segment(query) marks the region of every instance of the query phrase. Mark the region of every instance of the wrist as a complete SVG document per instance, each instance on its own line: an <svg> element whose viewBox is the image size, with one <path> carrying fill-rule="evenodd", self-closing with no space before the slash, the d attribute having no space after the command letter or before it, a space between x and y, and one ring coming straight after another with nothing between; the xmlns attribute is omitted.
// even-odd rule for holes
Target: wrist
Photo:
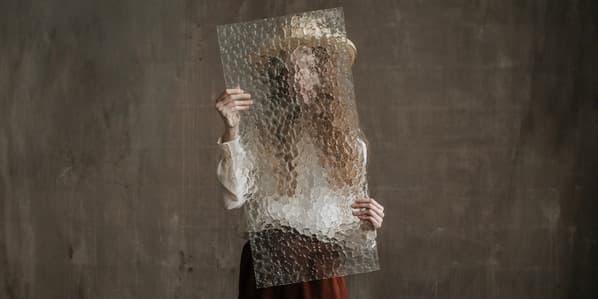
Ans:
<svg viewBox="0 0 598 299"><path fill-rule="evenodd" d="M235 139L238 135L238 126L230 127L226 126L225 129L225 130L221 138L222 142L226 142Z"/></svg>

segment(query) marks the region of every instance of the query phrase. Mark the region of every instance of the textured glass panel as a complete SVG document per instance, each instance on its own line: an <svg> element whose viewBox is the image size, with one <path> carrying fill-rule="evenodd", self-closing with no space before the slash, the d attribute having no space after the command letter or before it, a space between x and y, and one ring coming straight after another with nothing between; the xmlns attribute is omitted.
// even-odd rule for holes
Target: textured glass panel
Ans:
<svg viewBox="0 0 598 299"><path fill-rule="evenodd" d="M367 141L359 127L352 81L351 68L356 51L353 45L345 36L345 29L342 9L337 8L247 22L218 26L218 34L226 85L229 89L239 86L251 94L254 102L250 110L241 111L240 141L245 150L247 160L244 171L247 175L248 188L244 196L249 200L243 205L244 224L249 236L257 283L259 288L379 270L375 238L377 233L370 224L355 217L350 206L357 197L368 197L366 176L367 154Z"/></svg>

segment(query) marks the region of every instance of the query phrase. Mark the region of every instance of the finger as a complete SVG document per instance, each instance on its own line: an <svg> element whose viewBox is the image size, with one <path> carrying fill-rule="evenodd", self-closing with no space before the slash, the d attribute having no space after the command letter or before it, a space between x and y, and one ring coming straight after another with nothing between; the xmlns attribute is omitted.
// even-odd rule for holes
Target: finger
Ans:
<svg viewBox="0 0 598 299"><path fill-rule="evenodd" d="M251 97L251 95L247 93L240 93L242 94L238 94L228 95L221 100L225 103L228 103L232 101L241 100L249 100Z"/></svg>
<svg viewBox="0 0 598 299"><path fill-rule="evenodd" d="M352 208L360 208L373 209L380 213L378 214L383 214L383 211L376 206L370 202L357 202L351 205Z"/></svg>
<svg viewBox="0 0 598 299"><path fill-rule="evenodd" d="M236 88L225 89L223 92L223 94L233 95L234 94L244 93L244 90L239 87L234 87Z"/></svg>
<svg viewBox="0 0 598 299"><path fill-rule="evenodd" d="M232 103L234 105L236 100L247 100L252 96L238 96L241 94L236 94L238 95L229 95L222 99L221 103L224 105L228 105Z"/></svg>
<svg viewBox="0 0 598 299"><path fill-rule="evenodd" d="M355 202L374 202L376 201L372 198L361 198L359 197L355 199Z"/></svg>
<svg viewBox="0 0 598 299"><path fill-rule="evenodd" d="M375 205L381 210L383 211L384 209L385 208L374 199L372 198L357 198L355 202L363 203L364 202L369 202Z"/></svg>
<svg viewBox="0 0 598 299"><path fill-rule="evenodd" d="M376 209L365 209L367 210L360 211L356 211L358 214L363 215L371 215L376 217L380 219L381 221L384 217L384 212Z"/></svg>
<svg viewBox="0 0 598 299"><path fill-rule="evenodd" d="M352 208L371 208L378 209L378 207L373 204L369 202L356 202L351 205Z"/></svg>
<svg viewBox="0 0 598 299"><path fill-rule="evenodd" d="M370 198L356 198L354 202L357 203L371 203L372 201L372 199Z"/></svg>
<svg viewBox="0 0 598 299"><path fill-rule="evenodd" d="M245 91L240 88L232 88L230 89L224 89L216 99L216 101L222 100L224 98L229 95L239 94L240 93L245 93L243 92Z"/></svg>
<svg viewBox="0 0 598 299"><path fill-rule="evenodd" d="M354 201L359 202L370 202L376 205L380 208L382 208L382 205L377 201L373 198L369 197L371 198L358 198Z"/></svg>
<svg viewBox="0 0 598 299"><path fill-rule="evenodd" d="M221 111L219 112L224 112L234 106L234 102L224 103L226 102L217 102L215 105L216 110Z"/></svg>
<svg viewBox="0 0 598 299"><path fill-rule="evenodd" d="M376 205L379 209L383 211L384 209L384 208L380 203L375 200L376 199L371 198L372 203Z"/></svg>
<svg viewBox="0 0 598 299"><path fill-rule="evenodd" d="M373 210L369 209L371 210L366 210L361 212L361 215L364 216L366 216L365 215L374 217L377 221L381 223L383 219L382 218L378 213Z"/></svg>
<svg viewBox="0 0 598 299"><path fill-rule="evenodd" d="M371 210L375 213L381 217L384 217L384 213L383 210L379 209L377 206L373 205L372 204L372 208L369 210Z"/></svg>
<svg viewBox="0 0 598 299"><path fill-rule="evenodd" d="M234 109L234 111L238 111L245 110L249 109L250 106L236 106L231 109Z"/></svg>
<svg viewBox="0 0 598 299"><path fill-rule="evenodd" d="M222 102L224 103L222 105L226 108L231 108L236 106L235 101L230 101L226 102Z"/></svg>
<svg viewBox="0 0 598 299"><path fill-rule="evenodd" d="M369 214L376 215L376 217L383 218L385 217L384 212L381 211L376 208L365 208L365 210L358 211L354 211L353 214L354 215L362 215Z"/></svg>
<svg viewBox="0 0 598 299"><path fill-rule="evenodd" d="M248 106L254 103L253 102L252 100L236 100L235 103L236 106Z"/></svg>
<svg viewBox="0 0 598 299"><path fill-rule="evenodd" d="M374 217L370 216L360 216L358 217L362 220L368 221L376 228L382 227L381 226L381 225Z"/></svg>
<svg viewBox="0 0 598 299"><path fill-rule="evenodd" d="M382 224L382 221L381 220L377 218L372 216L368 216L368 218L371 222L376 228L380 228Z"/></svg>
<svg viewBox="0 0 598 299"><path fill-rule="evenodd" d="M216 98L216 102L218 102L222 100L222 98L224 98L227 94L228 96L227 89L224 89Z"/></svg>
<svg viewBox="0 0 598 299"><path fill-rule="evenodd" d="M228 96L233 100L249 100L251 98L251 94L247 93L239 93L237 94L233 94Z"/></svg>

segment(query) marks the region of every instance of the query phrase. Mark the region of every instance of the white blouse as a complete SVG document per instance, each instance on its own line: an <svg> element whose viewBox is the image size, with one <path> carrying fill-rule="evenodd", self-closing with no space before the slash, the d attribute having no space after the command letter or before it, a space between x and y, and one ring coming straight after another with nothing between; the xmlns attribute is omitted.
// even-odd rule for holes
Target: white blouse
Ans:
<svg viewBox="0 0 598 299"><path fill-rule="evenodd" d="M246 153L239 141L238 135L235 139L223 143L221 137L216 141L220 149L220 158L217 167L217 177L220 183L223 196L224 207L229 210L241 207L246 200L243 196L246 192L248 187L247 180L247 175L243 171L248 169L244 163L247 163Z"/></svg>
<svg viewBox="0 0 598 299"><path fill-rule="evenodd" d="M220 183L223 196L224 207L229 210L241 207L247 200L243 195L246 194L249 187L248 176L248 172L251 167L246 163L250 163L246 156L246 152L239 141L240 139L238 135L236 138L226 142L222 142L221 136L217 141L220 151L220 158L217 167L217 177ZM360 137L358 139L362 146L362 166L365 171L367 161L367 145Z"/></svg>

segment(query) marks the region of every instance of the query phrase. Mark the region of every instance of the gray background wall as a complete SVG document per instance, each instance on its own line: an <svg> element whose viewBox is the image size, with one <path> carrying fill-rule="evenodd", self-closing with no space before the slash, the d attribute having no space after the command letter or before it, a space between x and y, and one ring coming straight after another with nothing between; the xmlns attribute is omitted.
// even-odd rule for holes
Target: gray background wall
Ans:
<svg viewBox="0 0 598 299"><path fill-rule="evenodd" d="M155 0L55 1L0 1L0 298L235 298L242 241L235 232L240 211L224 211L214 172L218 156L216 141L223 128L212 99L224 88L215 29L215 25L322 8L344 6L348 33L359 49L353 72L361 122L372 147L369 174L372 196L384 204L388 213L378 238L382 271L347 278L352 298L597 298L597 225L598 133L596 1L447 0L413 1L159 1Z"/></svg>

